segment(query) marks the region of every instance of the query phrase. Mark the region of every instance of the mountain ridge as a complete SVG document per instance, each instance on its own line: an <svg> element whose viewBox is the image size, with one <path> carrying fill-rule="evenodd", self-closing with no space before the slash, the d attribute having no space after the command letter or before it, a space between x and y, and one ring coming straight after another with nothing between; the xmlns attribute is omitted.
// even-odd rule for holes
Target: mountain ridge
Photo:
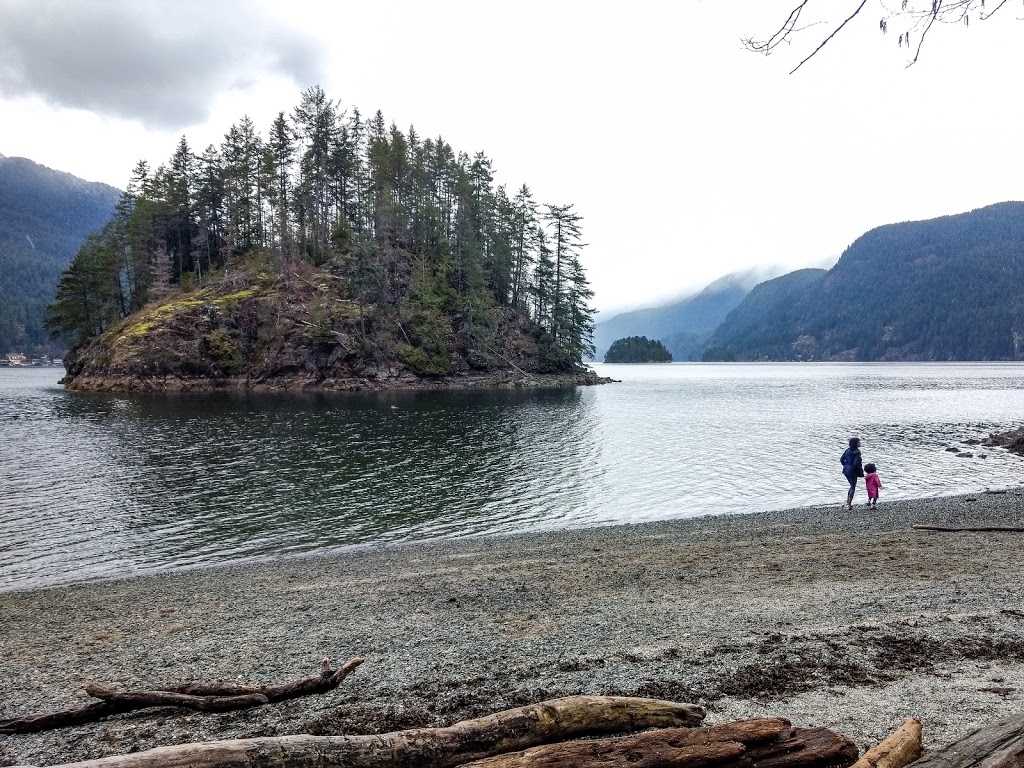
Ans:
<svg viewBox="0 0 1024 768"><path fill-rule="evenodd" d="M1006 201L959 214L875 227L857 238L828 272L803 271L759 285L725 319L708 342L716 354L740 360L912 361L927 360L1024 360L1024 202Z"/></svg>
<svg viewBox="0 0 1024 768"><path fill-rule="evenodd" d="M87 181L66 172L46 167L27 158L0 155L0 304L5 308L0 317L0 353L19 351L34 355L44 353L59 354L64 345L52 341L43 326L47 306L53 298L59 276L71 261L87 235L100 229L110 217L120 195L120 191L103 183Z"/></svg>

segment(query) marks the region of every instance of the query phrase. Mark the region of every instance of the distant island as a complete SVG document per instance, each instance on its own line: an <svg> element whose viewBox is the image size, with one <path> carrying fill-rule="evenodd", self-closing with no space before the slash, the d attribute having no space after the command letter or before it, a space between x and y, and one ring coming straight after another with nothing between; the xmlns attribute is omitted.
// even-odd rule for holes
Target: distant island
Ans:
<svg viewBox="0 0 1024 768"><path fill-rule="evenodd" d="M614 341L609 348L604 358L605 363L649 363L672 362L672 355L661 341L649 339L645 336L632 336Z"/></svg>
<svg viewBox="0 0 1024 768"><path fill-rule="evenodd" d="M340 110L318 86L306 90L290 117L280 112L264 140L248 117L231 127L222 144L195 154L183 137L170 160L155 170L139 162L110 222L86 241L62 277L47 320L48 327L68 340L66 387L93 390L203 390L227 387L253 389L365 389L426 387L573 385L605 382L580 362L592 352L592 293L581 262L581 216L569 205L538 205L526 184L512 195L494 183L491 159L456 151L441 138L428 138L387 124L379 111L370 119Z"/></svg>

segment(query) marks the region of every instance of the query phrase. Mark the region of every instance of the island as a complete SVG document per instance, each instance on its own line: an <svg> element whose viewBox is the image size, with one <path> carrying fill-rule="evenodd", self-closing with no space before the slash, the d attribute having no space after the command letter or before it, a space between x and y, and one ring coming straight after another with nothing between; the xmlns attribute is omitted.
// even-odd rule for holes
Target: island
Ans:
<svg viewBox="0 0 1024 768"><path fill-rule="evenodd" d="M603 359L605 363L639 363L672 362L672 355L661 341L649 339L645 336L632 336L618 339L611 344Z"/></svg>
<svg viewBox="0 0 1024 768"><path fill-rule="evenodd" d="M64 383L68 388L104 391L246 389L357 389L575 385L607 382L581 363L592 352L592 294L582 263L582 217L568 204L539 204L525 183L512 195L495 182L491 160L483 153L456 152L447 142L388 125L380 112L365 120L357 110L343 111L318 86L307 89L290 117L281 111L264 139L248 117L231 126L221 146L194 153L183 136L170 160L155 170L139 162L110 222L89 237L61 278L46 325L69 342Z"/></svg>

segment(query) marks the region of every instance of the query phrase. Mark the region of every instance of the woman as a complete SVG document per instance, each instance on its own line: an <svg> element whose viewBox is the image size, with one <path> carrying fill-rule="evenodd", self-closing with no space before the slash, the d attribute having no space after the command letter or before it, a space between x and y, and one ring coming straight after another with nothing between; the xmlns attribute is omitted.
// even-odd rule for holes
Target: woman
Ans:
<svg viewBox="0 0 1024 768"><path fill-rule="evenodd" d="M843 467L843 473L846 477L849 483L849 488L846 501L846 509L852 509L852 503L857 483L857 479L864 476L861 453L859 448L860 444L860 440L856 437L849 438L849 446L842 455L840 460Z"/></svg>

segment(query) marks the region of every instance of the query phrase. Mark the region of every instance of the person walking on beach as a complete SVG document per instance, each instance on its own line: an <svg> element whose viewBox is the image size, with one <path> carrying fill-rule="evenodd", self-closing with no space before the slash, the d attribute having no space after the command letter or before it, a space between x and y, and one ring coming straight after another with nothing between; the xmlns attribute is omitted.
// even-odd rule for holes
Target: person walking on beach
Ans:
<svg viewBox="0 0 1024 768"><path fill-rule="evenodd" d="M876 464L870 463L864 464L865 478L865 482L868 498L868 506L871 508L876 508L879 494L879 489L883 487L877 472Z"/></svg>
<svg viewBox="0 0 1024 768"><path fill-rule="evenodd" d="M864 476L860 447L860 439L852 436L849 440L849 446L842 455L840 460L843 467L843 472L849 483L849 488L846 501L846 508L851 509L858 478Z"/></svg>

